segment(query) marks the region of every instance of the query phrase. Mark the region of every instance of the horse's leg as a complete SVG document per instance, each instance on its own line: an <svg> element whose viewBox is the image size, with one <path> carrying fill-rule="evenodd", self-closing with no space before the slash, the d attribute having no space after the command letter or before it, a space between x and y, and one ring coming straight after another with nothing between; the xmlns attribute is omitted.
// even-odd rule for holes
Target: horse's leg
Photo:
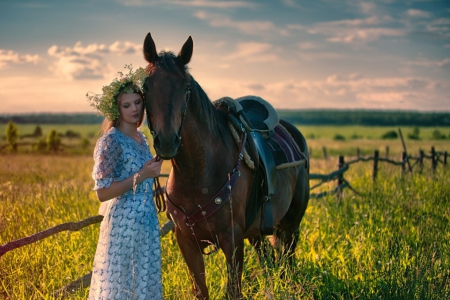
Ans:
<svg viewBox="0 0 450 300"><path fill-rule="evenodd" d="M289 265L293 265L295 257L294 256L294 252L299 239L299 229L290 228L282 230L280 229L275 230L273 237L272 235L271 241L275 248L276 248L279 255L279 260L286 261Z"/></svg>
<svg viewBox="0 0 450 300"><path fill-rule="evenodd" d="M196 299L200 299L205 300L209 299L208 289L206 285L205 268L203 257L202 253L196 241L191 239L187 237L182 233L178 230L175 230L177 241L180 249L188 267L191 276L191 280L193 292Z"/></svg>
<svg viewBox="0 0 450 300"><path fill-rule="evenodd" d="M264 267L264 263L265 264L269 266L273 265L275 258L273 247L270 245L266 244L266 240L264 236L260 235L250 238L249 237L249 241L255 250L258 256L258 258L262 267Z"/></svg>
<svg viewBox="0 0 450 300"><path fill-rule="evenodd" d="M280 250L282 257L287 257L289 263L292 265L294 258L293 254L299 238L299 226L307 207L310 193L309 176L309 153L306 141L302 133L293 125L281 119L280 122L290 133L296 142L300 149L305 155L307 159L307 167L300 166L297 171L295 182L292 182L295 186L290 206L287 212L277 227L271 241L274 246Z"/></svg>
<svg viewBox="0 0 450 300"><path fill-rule="evenodd" d="M243 249L244 245L243 233L239 230L230 231L219 236L219 240L220 246L224 253L226 258L227 264L228 273L227 294L227 299L242 299L241 288L241 284L243 265L243 257L244 253Z"/></svg>
<svg viewBox="0 0 450 300"><path fill-rule="evenodd" d="M294 252L299 239L299 227L306 210L309 198L309 177L307 168L300 168L296 179L294 192L292 198L291 204L287 212L277 227L271 240L272 244L280 252L280 258L286 259L289 264L293 266L294 258Z"/></svg>

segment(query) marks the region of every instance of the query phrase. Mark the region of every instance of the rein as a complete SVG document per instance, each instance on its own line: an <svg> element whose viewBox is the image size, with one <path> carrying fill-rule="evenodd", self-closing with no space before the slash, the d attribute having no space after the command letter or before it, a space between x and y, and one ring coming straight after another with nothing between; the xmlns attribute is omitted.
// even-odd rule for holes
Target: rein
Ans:
<svg viewBox="0 0 450 300"><path fill-rule="evenodd" d="M240 147L238 159L235 167L229 176L227 181L218 193L202 206L200 204L195 211L188 215L182 207L178 206L171 201L166 191L166 203L168 212L171 218L178 227L180 223L184 224L192 229L195 224L206 219L222 207L230 198L234 187L240 174L241 162L244 156L243 154L245 146L247 133L244 131Z"/></svg>
<svg viewBox="0 0 450 300"><path fill-rule="evenodd" d="M157 212L158 213L162 212L166 210L166 206L164 198L164 193L165 189L161 187L159 180L159 176L154 178L153 187L154 185L154 195ZM156 160L158 161L161 159L157 154L156 156Z"/></svg>

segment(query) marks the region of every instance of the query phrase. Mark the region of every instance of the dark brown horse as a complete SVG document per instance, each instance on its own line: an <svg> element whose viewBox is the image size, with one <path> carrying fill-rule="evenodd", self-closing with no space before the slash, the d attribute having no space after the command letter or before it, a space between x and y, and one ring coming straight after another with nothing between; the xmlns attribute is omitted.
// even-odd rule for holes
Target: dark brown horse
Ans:
<svg viewBox="0 0 450 300"><path fill-rule="evenodd" d="M253 172L243 163L238 163L240 150L230 131L227 113L213 105L201 87L187 71L187 65L190 61L193 51L193 41L189 36L177 57L171 52L157 52L154 42L149 32L144 41L144 55L149 64L147 68L149 75L144 84L148 124L154 139L154 147L159 157L172 161L172 168L166 186L166 195L176 213L183 214L182 221L171 216L175 223L175 234L180 248L192 276L194 294L199 299L208 299L203 256L205 249L212 244L222 249L226 257L229 277L227 288L227 296L234 299L241 299L241 280L244 250L244 239L248 239L256 247L260 246L263 239L260 230L260 213L249 227L245 223L245 212L251 194L253 182ZM274 232L271 241L275 248L282 249L289 257L293 253L299 237L299 225L306 209L309 197L309 168L302 165L277 170L277 183L275 194L271 200L273 204ZM229 200L216 211L202 211L201 207L217 198L217 192L226 189L230 180L233 184L232 194ZM308 150L304 137L295 127L285 121L281 122L308 158ZM241 168L239 173L232 170Z"/></svg>

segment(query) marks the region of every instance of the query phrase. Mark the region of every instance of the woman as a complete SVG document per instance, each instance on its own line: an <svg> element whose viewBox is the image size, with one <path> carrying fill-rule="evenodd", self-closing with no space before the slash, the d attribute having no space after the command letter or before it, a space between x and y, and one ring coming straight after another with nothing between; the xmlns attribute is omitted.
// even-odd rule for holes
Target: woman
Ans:
<svg viewBox="0 0 450 300"><path fill-rule="evenodd" d="M101 96L88 96L92 106L96 107L106 118L103 124L103 134L97 142L94 152L94 167L92 175L95 182L94 188L100 201L104 202L110 200L100 227L100 234L94 262L89 299L162 299L161 270L161 257L158 220L152 190L153 178L160 174L162 161L152 157L145 136L138 129L143 120L144 108L142 85L146 76L146 71L140 68L134 73L129 65L129 73L104 88Z"/></svg>

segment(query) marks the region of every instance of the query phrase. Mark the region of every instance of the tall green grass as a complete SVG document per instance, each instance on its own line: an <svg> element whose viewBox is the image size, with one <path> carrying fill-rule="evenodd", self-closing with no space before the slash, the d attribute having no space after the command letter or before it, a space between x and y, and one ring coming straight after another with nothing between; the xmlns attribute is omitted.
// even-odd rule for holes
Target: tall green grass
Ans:
<svg viewBox="0 0 450 300"><path fill-rule="evenodd" d="M300 228L300 242L296 249L295 264L291 267L270 260L263 267L259 263L255 251L246 242L243 281L243 292L245 299L450 299L450 183L447 171L440 165L436 173L430 173L428 165L422 173L402 174L399 167L381 164L377 183L372 183L370 162L351 165L345 176L358 193L346 189L341 199L334 196L311 200ZM91 156L3 155L0 160L0 245L65 222L77 221L97 214L98 202L92 190L91 170L93 163ZM0 258L0 299L54 299L52 292L91 271L99 228L97 224L73 233L63 232L34 244L10 251ZM163 282L165 299L193 299L190 287L188 271L177 245L173 233L161 238L163 253ZM223 299L227 275L224 254L218 252L206 257L207 277L211 299ZM312 160L311 166L314 173L326 173L335 168L336 162ZM85 299L89 291L85 288L70 295L68 299ZM165 216L159 215L161 225L167 220ZM332 188L335 182L321 188ZM170 167L166 165L163 173Z"/></svg>

